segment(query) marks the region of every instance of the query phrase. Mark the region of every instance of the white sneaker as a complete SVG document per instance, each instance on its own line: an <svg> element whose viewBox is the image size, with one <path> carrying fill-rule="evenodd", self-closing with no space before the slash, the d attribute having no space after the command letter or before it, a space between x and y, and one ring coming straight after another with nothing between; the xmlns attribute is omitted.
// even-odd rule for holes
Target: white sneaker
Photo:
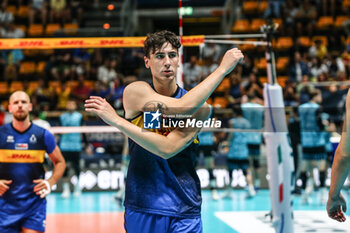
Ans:
<svg viewBox="0 0 350 233"><path fill-rule="evenodd" d="M255 192L254 186L249 185L247 191L247 198L251 198L255 196L256 194L256 190Z"/></svg>
<svg viewBox="0 0 350 233"><path fill-rule="evenodd" d="M62 198L69 198L70 196L70 192L69 183L63 183L63 191L61 195Z"/></svg>
<svg viewBox="0 0 350 233"><path fill-rule="evenodd" d="M75 190L73 194L74 197L80 197L82 193L80 189L76 190Z"/></svg>
<svg viewBox="0 0 350 233"><path fill-rule="evenodd" d="M232 193L232 192L231 188L227 188L227 189L223 194L221 198L227 198L232 199L233 198Z"/></svg>
<svg viewBox="0 0 350 233"><path fill-rule="evenodd" d="M311 204L311 199L307 193L303 193L301 198L301 202L303 205L307 205Z"/></svg>
<svg viewBox="0 0 350 233"><path fill-rule="evenodd" d="M212 195L212 199L215 200L219 200L220 198L217 192L218 191L214 189L214 191L213 189L211 193Z"/></svg>
<svg viewBox="0 0 350 233"><path fill-rule="evenodd" d="M326 204L328 196L328 193L326 188L324 187L322 188L320 188L319 191L319 200L321 205L322 205Z"/></svg>

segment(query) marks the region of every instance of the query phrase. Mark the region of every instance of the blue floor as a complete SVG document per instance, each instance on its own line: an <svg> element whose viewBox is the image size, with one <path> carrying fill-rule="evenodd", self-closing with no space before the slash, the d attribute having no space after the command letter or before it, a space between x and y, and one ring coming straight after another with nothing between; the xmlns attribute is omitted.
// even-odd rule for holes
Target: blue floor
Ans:
<svg viewBox="0 0 350 233"><path fill-rule="evenodd" d="M202 211L202 216L204 233L232 233L239 232L216 216L217 212L232 213L236 213L250 211L255 212L262 211L258 213L263 216L270 211L270 198L268 190L260 190L254 198L250 199L245 199L245 191L241 190L234 190L232 194L232 198L223 198L217 201L212 200L210 191L203 190L202 194L203 198ZM62 199L59 193L54 193L48 197L48 214L61 213L88 213L111 212L122 212L123 208L114 199L115 192L87 192L82 194L82 196L78 198L72 196L68 199ZM294 199L294 209L296 213L298 210L315 211L319 211L322 215L326 215L325 205L319 204L318 201L317 192L312 195L313 203L306 205L302 205L300 196L296 196ZM223 195L223 191L219 191L219 195ZM267 225L269 223L268 218L266 218ZM345 194L346 198L350 197L346 194ZM233 218L232 221L236 221Z"/></svg>

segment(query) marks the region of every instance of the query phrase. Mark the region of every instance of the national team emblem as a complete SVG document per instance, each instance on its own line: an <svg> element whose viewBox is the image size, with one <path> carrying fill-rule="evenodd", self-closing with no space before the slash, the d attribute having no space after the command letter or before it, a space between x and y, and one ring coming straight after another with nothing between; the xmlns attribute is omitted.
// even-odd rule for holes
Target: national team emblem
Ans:
<svg viewBox="0 0 350 233"><path fill-rule="evenodd" d="M16 143L15 145L15 149L18 150L28 150L28 144L26 143Z"/></svg>
<svg viewBox="0 0 350 233"><path fill-rule="evenodd" d="M143 128L146 129L160 129L160 124L161 114L158 109L156 112L144 112L143 115L143 120L144 120L143 124Z"/></svg>
<svg viewBox="0 0 350 233"><path fill-rule="evenodd" d="M9 143L13 143L14 141L14 136L10 135L8 135L7 138L6 142Z"/></svg>
<svg viewBox="0 0 350 233"><path fill-rule="evenodd" d="M33 144L37 142L37 139L35 135L33 134L32 134L29 140L31 141L29 142Z"/></svg>

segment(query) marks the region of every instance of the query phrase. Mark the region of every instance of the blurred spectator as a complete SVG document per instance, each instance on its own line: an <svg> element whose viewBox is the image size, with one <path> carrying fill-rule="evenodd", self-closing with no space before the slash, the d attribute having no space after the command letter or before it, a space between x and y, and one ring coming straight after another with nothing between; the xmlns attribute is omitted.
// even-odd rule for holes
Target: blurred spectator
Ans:
<svg viewBox="0 0 350 233"><path fill-rule="evenodd" d="M317 16L317 11L315 7L310 3L310 0L305 0L301 2L300 6L296 15L296 20L297 32L298 36L304 35L306 34L310 37L311 37L315 34L315 30L314 29L316 24Z"/></svg>
<svg viewBox="0 0 350 233"><path fill-rule="evenodd" d="M187 90L189 90L196 86L201 80L202 69L201 68L198 64L198 60L197 56L193 55L192 55L189 62L184 63L183 67L183 71L185 88Z"/></svg>
<svg viewBox="0 0 350 233"><path fill-rule="evenodd" d="M268 7L264 14L264 18L280 18L281 16L281 7L283 4L285 0L268 0Z"/></svg>
<svg viewBox="0 0 350 233"><path fill-rule="evenodd" d="M47 23L48 5L48 0L31 0L31 3L28 5L30 6L29 11L29 24L33 24L35 23L35 19L38 14L41 19L41 23L44 25L48 24Z"/></svg>
<svg viewBox="0 0 350 233"><path fill-rule="evenodd" d="M89 96L99 96L103 98L105 98L110 94L111 90L109 89L107 84L101 81L96 81L93 88L90 92Z"/></svg>
<svg viewBox="0 0 350 233"><path fill-rule="evenodd" d="M67 9L67 5L66 0L50 0L50 22L53 23L58 23L58 22L63 24L69 21L70 17L70 12L68 7Z"/></svg>
<svg viewBox="0 0 350 233"><path fill-rule="evenodd" d="M74 21L80 26L82 26L83 20L83 14L84 10L83 10L88 4L88 2L86 1L75 0L71 0L67 2L67 9L69 9L69 15L70 17L74 16L73 19L73 23Z"/></svg>
<svg viewBox="0 0 350 233"><path fill-rule="evenodd" d="M328 69L327 65L323 63L321 59L318 57L313 57L309 63L308 66L310 70L310 76L312 81L316 81L317 77L321 74L324 73L328 73Z"/></svg>
<svg viewBox="0 0 350 233"><path fill-rule="evenodd" d="M250 73L249 78L247 83L245 83L243 88L244 92L245 95L249 95L254 96L260 100L258 102L263 104L263 86L262 84L255 73Z"/></svg>
<svg viewBox="0 0 350 233"><path fill-rule="evenodd" d="M327 47L324 45L322 40L318 39L316 39L313 44L309 49L309 56L313 57L317 57L321 59L323 59L326 55L328 52Z"/></svg>
<svg viewBox="0 0 350 233"><path fill-rule="evenodd" d="M113 85L110 86L110 93L108 97L109 102L113 105L115 109L122 109L123 105L122 100L124 90L127 84L129 84L129 83L137 80L136 76L127 76L125 79L126 83L125 81L124 83L123 76L119 74L114 80Z"/></svg>
<svg viewBox="0 0 350 233"><path fill-rule="evenodd" d="M310 73L309 69L306 62L302 60L300 53L298 51L294 53L294 60L293 58L289 67L289 80L292 82L301 82L303 76L305 75L309 75Z"/></svg>
<svg viewBox="0 0 350 233"><path fill-rule="evenodd" d="M296 16L298 12L298 7L297 9L295 1L291 0L286 0L285 4L282 6L283 22L284 27L280 28L285 32L282 34L291 36L295 38L296 37L295 32Z"/></svg>
<svg viewBox="0 0 350 233"><path fill-rule="evenodd" d="M17 80L18 78L18 73L20 68L20 64L24 57L23 53L21 49L16 49L12 50L7 50L3 51L3 55L7 56L6 63L5 76L5 80ZM1 29L0 30L2 37L7 38L21 38L25 36L25 35L22 29L16 27L14 23L15 22L9 22L7 26Z"/></svg>
<svg viewBox="0 0 350 233"><path fill-rule="evenodd" d="M85 100L89 97L91 91L89 87L85 85L84 81L85 79L83 75L79 75L78 78L78 82L77 86L74 87L72 91L72 97L73 97L78 101L76 101L78 105L78 109L83 109L83 105Z"/></svg>
<svg viewBox="0 0 350 233"><path fill-rule="evenodd" d="M117 76L117 73L115 69L116 65L116 60L111 60L107 58L102 65L99 66L97 72L97 80L109 86L110 83L114 81L114 80Z"/></svg>
<svg viewBox="0 0 350 233"><path fill-rule="evenodd" d="M8 1L4 0L1 5L0 12L0 26L7 26L8 23L9 25L9 23L14 21L14 17L12 13L8 11L7 10L7 2Z"/></svg>
<svg viewBox="0 0 350 233"><path fill-rule="evenodd" d="M211 73L215 71L218 66L218 63L214 62L212 58L209 58L204 60L204 64L202 66L202 76L201 81L208 77Z"/></svg>
<svg viewBox="0 0 350 233"><path fill-rule="evenodd" d="M231 84L230 85L229 93L232 98L231 102L230 100L230 105L240 105L242 96L241 83L241 79L240 75L233 70L228 76L230 80Z"/></svg>
<svg viewBox="0 0 350 233"><path fill-rule="evenodd" d="M244 54L244 58L243 62L238 64L237 69L240 65L241 67L241 77L244 78L248 78L250 74L251 73L256 71L253 69L256 69L254 65L254 63L252 57L248 54ZM235 68L234 70L236 70Z"/></svg>
<svg viewBox="0 0 350 233"><path fill-rule="evenodd" d="M283 89L283 95L284 105L287 106L294 106L298 105L298 99L294 83L290 82L292 81L287 80Z"/></svg>
<svg viewBox="0 0 350 233"><path fill-rule="evenodd" d="M349 77L350 75L350 42L346 47L341 56L344 64L345 66L346 72Z"/></svg>
<svg viewBox="0 0 350 233"><path fill-rule="evenodd" d="M344 73L345 71L345 66L343 60L339 57L338 57L337 53L334 53L329 56L330 57L330 61L326 64L328 67L329 72L329 76L333 78L334 80L338 75L340 73ZM344 79L343 81L345 81Z"/></svg>
<svg viewBox="0 0 350 233"><path fill-rule="evenodd" d="M70 79L73 79L72 68L72 59L71 50L55 50L55 55L51 57L50 65L48 65L49 69L51 68L50 72L54 80L61 80L66 81Z"/></svg>
<svg viewBox="0 0 350 233"><path fill-rule="evenodd" d="M60 86L56 89L57 97L58 101L57 102L57 109L60 110L66 110L66 107L69 100L71 96L71 88L67 83L66 81L63 81Z"/></svg>
<svg viewBox="0 0 350 233"><path fill-rule="evenodd" d="M209 59L210 60L214 62L219 62L219 60L222 55L222 50L220 46L220 45L213 43L205 43L202 49L202 58L205 60Z"/></svg>
<svg viewBox="0 0 350 233"><path fill-rule="evenodd" d="M78 76L85 74L86 78L88 78L90 69L90 63L91 55L92 53L90 49L82 48L77 48L79 49L74 49L73 54L73 60L74 64L72 68L73 72L74 73Z"/></svg>

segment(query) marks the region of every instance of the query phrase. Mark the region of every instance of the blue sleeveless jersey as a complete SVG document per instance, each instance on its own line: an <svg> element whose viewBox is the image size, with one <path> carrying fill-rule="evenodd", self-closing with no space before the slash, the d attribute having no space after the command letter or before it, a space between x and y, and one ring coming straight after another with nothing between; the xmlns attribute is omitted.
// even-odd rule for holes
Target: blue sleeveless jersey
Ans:
<svg viewBox="0 0 350 233"><path fill-rule="evenodd" d="M264 126L264 106L261 105L256 103L252 103L248 102L241 105L243 117L249 121L250 125L250 129L255 130L261 130ZM258 132L248 132L247 135L247 143L249 144L253 144L260 145L262 142L262 133Z"/></svg>
<svg viewBox="0 0 350 233"><path fill-rule="evenodd" d="M230 159L237 159L241 160L248 159L249 153L247 145L248 141L249 132L234 132L233 135L231 143L227 157ZM239 118L234 118L229 121L232 125L234 129L250 129L251 125L250 125L249 121L242 117L237 117Z"/></svg>
<svg viewBox="0 0 350 233"><path fill-rule="evenodd" d="M60 143L59 143L61 151L81 151L82 149L82 138L81 133L70 133L66 134L62 134L60 139ZM82 114L78 112L72 112L74 113L65 112L67 113L63 113L60 117L60 122L62 126L81 126L83 118L82 119Z"/></svg>
<svg viewBox="0 0 350 233"><path fill-rule="evenodd" d="M34 185L33 180L38 179L44 179L45 172L44 171L43 166L45 151L49 154L52 153L56 146L56 143L53 135L48 131L34 124L32 124L25 132L19 132L9 123L0 127L0 179L12 180L10 187L1 198L10 199L14 198L19 199L23 199L32 197L37 195L33 192Z"/></svg>
<svg viewBox="0 0 350 233"><path fill-rule="evenodd" d="M299 118L300 120L301 139L301 143L303 147L316 147L325 146L326 142L325 141L324 133L321 130L318 124L317 112L318 112L320 107L318 104L314 103L304 103L298 107Z"/></svg>
<svg viewBox="0 0 350 233"><path fill-rule="evenodd" d="M129 143L130 161L127 175L125 199L124 206L132 210L147 213L177 217L199 217L201 209L201 195L200 182L196 172L195 167L198 145L198 141L196 138L192 144L172 158L166 160L146 150L129 138ZM143 124L143 113L131 120L132 123L142 128ZM172 98L178 98L182 97L187 92L183 89L178 87ZM153 131L160 134L166 134L170 131L162 129Z"/></svg>

